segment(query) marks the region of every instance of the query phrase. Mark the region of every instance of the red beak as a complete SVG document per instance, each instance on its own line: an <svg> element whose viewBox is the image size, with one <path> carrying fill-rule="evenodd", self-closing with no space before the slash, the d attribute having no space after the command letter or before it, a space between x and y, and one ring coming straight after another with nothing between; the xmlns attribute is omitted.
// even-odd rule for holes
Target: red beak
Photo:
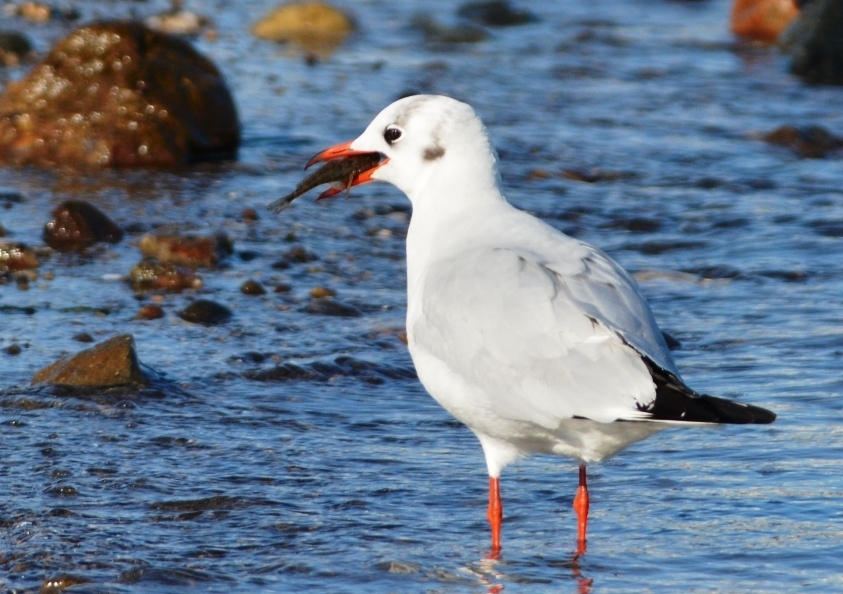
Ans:
<svg viewBox="0 0 843 594"><path fill-rule="evenodd" d="M349 141L344 143L328 148L318 153L309 160L304 169L306 169L317 163L371 153L373 151L362 151L352 150L350 147L353 141ZM317 199L318 200L336 195L346 190L351 187L371 182L373 173L379 168L387 163L390 160L387 158L371 168L357 173L345 187L332 187L320 194Z"/></svg>

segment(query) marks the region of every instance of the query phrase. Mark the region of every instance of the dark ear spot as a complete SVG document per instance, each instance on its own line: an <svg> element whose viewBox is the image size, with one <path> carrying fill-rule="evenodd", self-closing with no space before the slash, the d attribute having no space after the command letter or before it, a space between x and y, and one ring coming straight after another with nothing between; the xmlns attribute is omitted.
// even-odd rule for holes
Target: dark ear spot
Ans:
<svg viewBox="0 0 843 594"><path fill-rule="evenodd" d="M423 157L425 161L431 161L436 160L442 157L445 153L445 149L441 146L437 144L424 150Z"/></svg>

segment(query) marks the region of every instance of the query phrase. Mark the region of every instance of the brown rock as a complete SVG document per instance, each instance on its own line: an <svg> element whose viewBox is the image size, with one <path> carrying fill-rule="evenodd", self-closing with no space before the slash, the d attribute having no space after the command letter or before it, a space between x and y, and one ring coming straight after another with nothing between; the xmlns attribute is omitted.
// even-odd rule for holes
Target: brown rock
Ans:
<svg viewBox="0 0 843 594"><path fill-rule="evenodd" d="M765 43L775 42L779 35L799 14L799 9L795 0L735 0L731 11L731 28L735 34L750 40Z"/></svg>
<svg viewBox="0 0 843 594"><path fill-rule="evenodd" d="M291 2L278 7L254 25L252 31L255 36L277 42L293 42L318 53L324 50L329 51L339 45L355 30L356 26L352 18L327 3L321 2Z"/></svg>
<svg viewBox="0 0 843 594"><path fill-rule="evenodd" d="M242 220L246 222L253 222L259 220L259 216L257 212L254 208L247 208L243 210L241 216Z"/></svg>
<svg viewBox="0 0 843 594"><path fill-rule="evenodd" d="M258 295L262 295L266 293L266 289L264 288L262 284L255 280L251 279L246 281L245 281L241 287L241 292L245 294L254 296Z"/></svg>
<svg viewBox="0 0 843 594"><path fill-rule="evenodd" d="M7 355L15 356L21 353L22 351L21 347L17 344L13 344L3 349L3 350Z"/></svg>
<svg viewBox="0 0 843 594"><path fill-rule="evenodd" d="M149 260L144 260L131 270L129 277L130 284L134 290L155 290L180 291L191 288L197 289L203 287L203 282L201 278L191 271L168 263L160 263Z"/></svg>
<svg viewBox="0 0 843 594"><path fill-rule="evenodd" d="M530 170L527 174L527 179L532 180L540 180L549 179L553 176L548 170L541 168L535 168Z"/></svg>
<svg viewBox="0 0 843 594"><path fill-rule="evenodd" d="M36 268L41 264L33 251L24 244L5 241L0 241L0 273L5 272L15 272Z"/></svg>
<svg viewBox="0 0 843 594"><path fill-rule="evenodd" d="M79 249L101 241L116 243L122 239L124 234L121 228L105 214L88 202L77 200L70 200L63 203L53 211L53 219L46 224L43 233L43 239L49 246L59 250L70 250Z"/></svg>
<svg viewBox="0 0 843 594"><path fill-rule="evenodd" d="M799 156L807 158L823 158L830 152L843 149L843 138L836 137L820 126L795 127L791 126L782 126L766 134L762 137L766 142L786 147L796 152Z"/></svg>
<svg viewBox="0 0 843 594"><path fill-rule="evenodd" d="M136 316L136 319L148 320L161 319L164 315L164 311L160 306L156 305L148 305L141 307Z"/></svg>
<svg viewBox="0 0 843 594"><path fill-rule="evenodd" d="M336 296L336 292L330 289L323 287L318 286L311 289L310 294L312 298L316 299L332 297Z"/></svg>
<svg viewBox="0 0 843 594"><path fill-rule="evenodd" d="M318 260L317 256L300 245L293 247L283 254L282 260L291 263L309 263Z"/></svg>
<svg viewBox="0 0 843 594"><path fill-rule="evenodd" d="M33 378L32 385L64 385L88 387L107 387L125 385L144 385L149 383L149 377L142 369L137 356L132 335L119 335L76 354L62 359L38 371Z"/></svg>
<svg viewBox="0 0 843 594"><path fill-rule="evenodd" d="M146 234L141 238L140 248L144 256L156 259L160 262L188 266L192 268L203 267L211 268L217 266L219 262L233 252L233 245L228 236L221 234L212 237L202 236L160 236L152 234Z"/></svg>
<svg viewBox="0 0 843 594"><path fill-rule="evenodd" d="M0 98L0 163L45 166L174 166L211 158L234 157L239 144L240 127L232 97L217 68L182 39L152 30L137 22L100 22L78 29L57 44L47 57L22 80L9 84Z"/></svg>
<svg viewBox="0 0 843 594"><path fill-rule="evenodd" d="M198 299L192 303L182 311L178 312L179 317L189 322L208 326L221 324L227 322L233 315L231 311L226 307L216 302L205 299Z"/></svg>

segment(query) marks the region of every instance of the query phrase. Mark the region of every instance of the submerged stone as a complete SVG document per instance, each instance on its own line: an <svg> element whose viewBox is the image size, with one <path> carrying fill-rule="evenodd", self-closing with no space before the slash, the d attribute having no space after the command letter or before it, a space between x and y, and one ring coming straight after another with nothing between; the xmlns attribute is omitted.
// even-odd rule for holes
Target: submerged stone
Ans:
<svg viewBox="0 0 843 594"><path fill-rule="evenodd" d="M242 284L240 289L243 294L254 296L258 295L262 295L267 292L264 286L259 282L253 279L249 279Z"/></svg>
<svg viewBox="0 0 843 594"><path fill-rule="evenodd" d="M440 22L430 15L418 14L411 19L410 24L412 28L421 32L427 43L448 45L459 44L478 43L486 40L488 35L483 28L472 24L450 26Z"/></svg>
<svg viewBox="0 0 843 594"><path fill-rule="evenodd" d="M146 305L141 307L136 315L136 319L147 320L161 319L164 315L164 311L160 306L156 305Z"/></svg>
<svg viewBox="0 0 843 594"><path fill-rule="evenodd" d="M341 317L358 317L362 314L358 309L352 306L333 299L329 297L313 298L310 303L301 310L311 314Z"/></svg>
<svg viewBox="0 0 843 594"><path fill-rule="evenodd" d="M231 311L226 307L216 302L205 299L199 299L190 304L188 307L178 313L179 317L188 322L204 325L217 325L227 322L233 315Z"/></svg>
<svg viewBox="0 0 843 594"><path fill-rule="evenodd" d="M486 26L495 27L516 26L539 21L536 15L528 11L515 8L506 0L486 0L488 1L470 2L461 6L457 12L459 16Z"/></svg>
<svg viewBox="0 0 843 594"><path fill-rule="evenodd" d="M140 239L140 248L144 256L152 258L160 262L186 266L193 268L201 267L210 268L215 267L225 258L233 253L233 243L227 235L221 233L215 236L177 236L146 234Z"/></svg>
<svg viewBox="0 0 843 594"><path fill-rule="evenodd" d="M169 263L161 263L151 260L144 260L130 270L129 283L134 290L163 290L179 292L185 289L197 289L203 287L203 280L190 269L181 268Z"/></svg>
<svg viewBox="0 0 843 594"><path fill-rule="evenodd" d="M58 43L43 61L21 80L8 85L0 97L0 164L52 166L174 166L202 160L235 156L240 140L240 125L232 97L218 69L183 39L152 30L138 22L109 21L96 23L77 29Z"/></svg>
<svg viewBox="0 0 843 594"><path fill-rule="evenodd" d="M806 158L823 158L830 152L843 149L843 138L836 137L820 126L797 127L791 126L782 126L766 134L762 137L766 142L786 147L794 151L800 156Z"/></svg>
<svg viewBox="0 0 843 594"><path fill-rule="evenodd" d="M32 385L63 385L85 387L98 387L102 388L126 385L147 385L151 379L142 368L138 359L133 338L129 333L112 338L71 356L62 359L38 371L32 379Z"/></svg>
<svg viewBox="0 0 843 594"><path fill-rule="evenodd" d="M88 202L79 200L69 200L58 206L53 212L53 218L45 226L43 233L43 238L46 244L55 249L62 250L70 250L79 249L101 241L112 243L116 243L122 240L124 234L122 229L104 213Z"/></svg>

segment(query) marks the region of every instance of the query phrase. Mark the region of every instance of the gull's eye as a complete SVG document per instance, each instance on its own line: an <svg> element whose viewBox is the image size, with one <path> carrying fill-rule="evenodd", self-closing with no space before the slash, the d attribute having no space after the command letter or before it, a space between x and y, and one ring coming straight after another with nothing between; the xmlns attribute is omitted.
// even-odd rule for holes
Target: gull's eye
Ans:
<svg viewBox="0 0 843 594"><path fill-rule="evenodd" d="M385 129L384 134L384 138L387 143L391 145L401 139L403 135L403 130L399 127L395 125L390 125Z"/></svg>

